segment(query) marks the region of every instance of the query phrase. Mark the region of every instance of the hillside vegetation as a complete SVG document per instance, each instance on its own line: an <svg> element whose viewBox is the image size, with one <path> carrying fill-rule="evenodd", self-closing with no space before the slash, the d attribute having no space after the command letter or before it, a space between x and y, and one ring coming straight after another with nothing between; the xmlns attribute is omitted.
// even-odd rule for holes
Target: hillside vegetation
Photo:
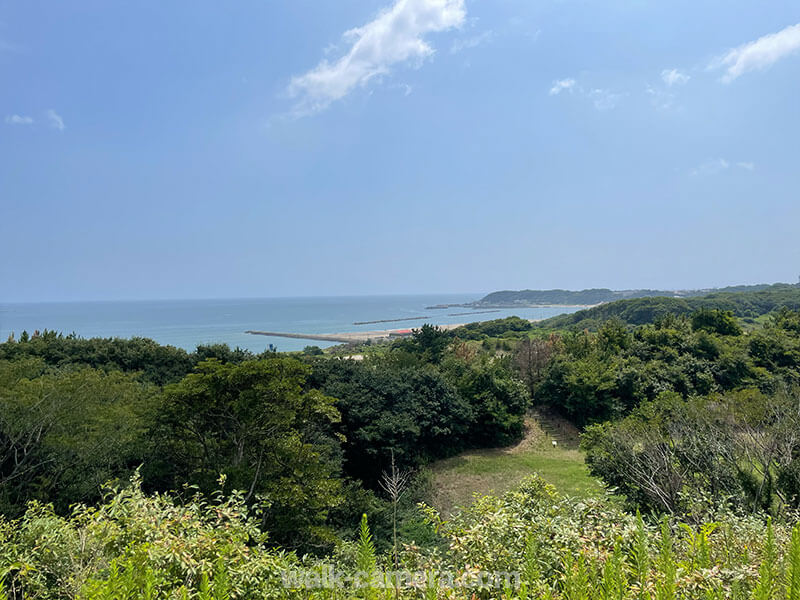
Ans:
<svg viewBox="0 0 800 600"><path fill-rule="evenodd" d="M678 316L687 315L702 309L717 309L731 311L735 316L750 321L784 307L796 310L800 307L800 286L793 284L777 284L769 286L753 286L760 289L744 291L719 291L700 296L680 298L668 297L653 297L619 300L573 313L556 316L538 323L537 327L556 330L565 329L577 331L584 329L594 330L610 319L618 319L628 325L640 325L653 322L657 319L669 314Z"/></svg>
<svg viewBox="0 0 800 600"><path fill-rule="evenodd" d="M479 306L511 306L544 305L550 304L561 305L592 305L624 299L655 297L678 297L682 298L706 295L710 293L728 293L756 291L770 287L766 284L744 286L733 286L719 289L693 290L651 290L647 289L635 290L613 290L605 288L588 289L576 291L557 289L549 290L541 290L499 291L490 293L473 304Z"/></svg>
<svg viewBox="0 0 800 600"><path fill-rule="evenodd" d="M0 344L0 598L63 600L298 598L431 599L800 599L800 312L786 307L797 298L797 286L773 286L759 291L686 298L686 314L652 313L639 325L615 315L593 329L545 328L515 317L444 331L428 325L388 345L362 347L363 361L310 350L291 355L207 346L190 353L147 340L85 339L45 331ZM532 428L532 410L546 432Z"/></svg>
<svg viewBox="0 0 800 600"><path fill-rule="evenodd" d="M796 600L800 594L800 527L718 510L706 523L665 518L653 523L619 509L603 498L577 501L562 497L540 479L532 476L516 489L500 496L478 496L473 504L445 519L434 509L424 509L424 520L438 534L444 552L408 545L385 554L376 551L376 540L365 516L353 541L343 541L335 553L325 557L300 556L273 548L260 529L259 515L249 510L241 495L182 498L144 493L136 477L128 488L112 490L95 510L79 507L68 517L58 516L48 506L32 505L18 521L0 522L0 567L5 577L3 597L106 600L167 598L209 600L244 599L257 600L360 598L372 600L398 598L470 600L495 598L505 600L683 599L688 600Z"/></svg>

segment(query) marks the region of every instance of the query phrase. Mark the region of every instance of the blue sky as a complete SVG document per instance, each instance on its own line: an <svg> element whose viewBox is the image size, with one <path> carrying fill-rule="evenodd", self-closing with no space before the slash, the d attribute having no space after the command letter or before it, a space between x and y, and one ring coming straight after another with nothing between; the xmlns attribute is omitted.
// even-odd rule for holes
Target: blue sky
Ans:
<svg viewBox="0 0 800 600"><path fill-rule="evenodd" d="M754 1L400 0L149 2L0 0L0 292L1 301L320 295L481 291L523 288L694 288L749 282L796 281L800 270L800 5L794 0Z"/></svg>

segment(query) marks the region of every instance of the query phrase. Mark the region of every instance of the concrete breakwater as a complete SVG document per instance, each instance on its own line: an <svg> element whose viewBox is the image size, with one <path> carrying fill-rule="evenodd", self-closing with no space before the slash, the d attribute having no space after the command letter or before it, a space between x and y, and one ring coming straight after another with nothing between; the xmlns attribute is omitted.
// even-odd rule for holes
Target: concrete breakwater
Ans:
<svg viewBox="0 0 800 600"><path fill-rule="evenodd" d="M412 334L412 329L392 329L388 330L346 332L326 334L318 333L274 332L270 331L250 330L245 331L246 334L278 337L347 343L356 343L365 342L369 340L384 340L408 336ZM463 326L463 324L451 324L447 325L440 325L440 329L453 329Z"/></svg>
<svg viewBox="0 0 800 600"><path fill-rule="evenodd" d="M359 325L372 324L396 322L400 322L416 320L430 320L431 316L413 316L415 317L410 317L364 321L358 321L353 323L353 325ZM447 316L467 316L475 314L481 314L499 312L501 309L493 309L489 310L485 310L454 313L448 313Z"/></svg>
<svg viewBox="0 0 800 600"><path fill-rule="evenodd" d="M413 317L409 317L389 319L383 319L367 321L361 321L353 322L353 325L357 325L374 324L382 323L399 322L415 320L425 320L431 318L428 316L417 316Z"/></svg>

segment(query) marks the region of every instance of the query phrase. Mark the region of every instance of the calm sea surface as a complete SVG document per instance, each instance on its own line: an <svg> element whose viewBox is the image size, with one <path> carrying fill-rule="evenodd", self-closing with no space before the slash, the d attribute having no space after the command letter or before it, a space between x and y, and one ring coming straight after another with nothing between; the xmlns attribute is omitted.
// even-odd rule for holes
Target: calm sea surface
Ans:
<svg viewBox="0 0 800 600"><path fill-rule="evenodd" d="M579 309L558 307L503 309L496 312L477 314L453 314L475 312L468 308L425 309L431 305L468 302L480 298L482 294L441 294L432 295L279 298L253 299L142 301L0 304L0 340L4 341L10 333L48 329L68 333L74 332L83 337L149 337L159 342L192 350L199 344L221 342L259 352L272 343L280 351L300 350L307 345L329 346L333 344L317 341L248 335L243 332L248 329L281 332L310 333L334 333L351 331L414 328L426 323L441 324L463 323L494 319L514 315L531 319L540 319ZM354 326L355 321L372 321L382 319L407 319L402 321ZM408 317L428 316L425 320L413 320Z"/></svg>

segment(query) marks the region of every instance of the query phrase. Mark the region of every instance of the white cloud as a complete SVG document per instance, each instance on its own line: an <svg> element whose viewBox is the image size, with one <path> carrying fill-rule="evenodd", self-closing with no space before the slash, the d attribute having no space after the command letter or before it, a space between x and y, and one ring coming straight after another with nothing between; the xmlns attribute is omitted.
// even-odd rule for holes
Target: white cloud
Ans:
<svg viewBox="0 0 800 600"><path fill-rule="evenodd" d="M717 158L709 160L695 168L690 170L690 175L695 176L699 176L716 175L731 168L732 166L725 158ZM746 161L740 161L734 164L735 166L741 169L752 172L756 167L755 163Z"/></svg>
<svg viewBox="0 0 800 600"><path fill-rule="evenodd" d="M712 61L708 68L726 68L726 72L721 78L723 82L728 83L734 80L746 72L765 69L784 57L800 50L800 23L788 27L778 32L766 35L756 40L732 49L722 56Z"/></svg>
<svg viewBox="0 0 800 600"><path fill-rule="evenodd" d="M648 86L646 89L646 93L650 96L652 105L657 109L663 111L668 111L674 108L676 95L661 88L656 88L652 86Z"/></svg>
<svg viewBox="0 0 800 600"><path fill-rule="evenodd" d="M554 81L549 91L549 95L554 96L561 94L563 91L576 92L580 95L590 99L593 103L596 109L602 111L613 109L624 94L618 94L608 90L599 88L585 89L574 79L568 78Z"/></svg>
<svg viewBox="0 0 800 600"><path fill-rule="evenodd" d="M587 95L592 99L596 109L602 111L614 109L622 96L605 89L592 89Z"/></svg>
<svg viewBox="0 0 800 600"><path fill-rule="evenodd" d="M403 96L407 96L411 95L413 91L413 87L406 83L399 83L390 86L389 85L390 89L397 89L402 91Z"/></svg>
<svg viewBox="0 0 800 600"><path fill-rule="evenodd" d="M32 117L28 116L13 114L5 117L5 123L13 125L29 125L34 123L34 119Z"/></svg>
<svg viewBox="0 0 800 600"><path fill-rule="evenodd" d="M677 69L664 69L661 73L661 77L664 83L669 87L676 85L685 85L691 77Z"/></svg>
<svg viewBox="0 0 800 600"><path fill-rule="evenodd" d="M645 90L650 99L652 106L659 111L665 112L680 108L676 105L677 97L677 91L672 88L684 85L692 78L686 73L678 69L674 68L672 69L663 69L660 75L663 85L648 85Z"/></svg>
<svg viewBox="0 0 800 600"><path fill-rule="evenodd" d="M718 158L709 160L690 171L690 175L694 176L709 175L714 175L727 170L730 166L729 162L723 158Z"/></svg>
<svg viewBox="0 0 800 600"><path fill-rule="evenodd" d="M324 59L312 70L292 78L288 90L290 96L299 99L294 111L297 115L308 114L324 109L334 101L342 98L358 86L364 86L375 77L389 73L391 66L410 61L421 61L433 54L434 50L424 39L425 34L442 31L461 26L464 22L466 14L463 0L397 0L394 5L380 13L375 19L363 26L345 32L343 40L351 45L345 54L333 62Z"/></svg>
<svg viewBox="0 0 800 600"><path fill-rule="evenodd" d="M454 54L466 49L474 48L490 40L494 35L492 30L487 30L480 34L472 37L455 40L452 44L450 50L451 54Z"/></svg>
<svg viewBox="0 0 800 600"><path fill-rule="evenodd" d="M62 117L53 109L48 109L45 113L45 115L48 120L50 126L60 131L62 131L66 128Z"/></svg>
<svg viewBox="0 0 800 600"><path fill-rule="evenodd" d="M552 86L549 91L549 95L557 95L564 91L572 91L576 85L576 80L570 78L554 81Z"/></svg>

